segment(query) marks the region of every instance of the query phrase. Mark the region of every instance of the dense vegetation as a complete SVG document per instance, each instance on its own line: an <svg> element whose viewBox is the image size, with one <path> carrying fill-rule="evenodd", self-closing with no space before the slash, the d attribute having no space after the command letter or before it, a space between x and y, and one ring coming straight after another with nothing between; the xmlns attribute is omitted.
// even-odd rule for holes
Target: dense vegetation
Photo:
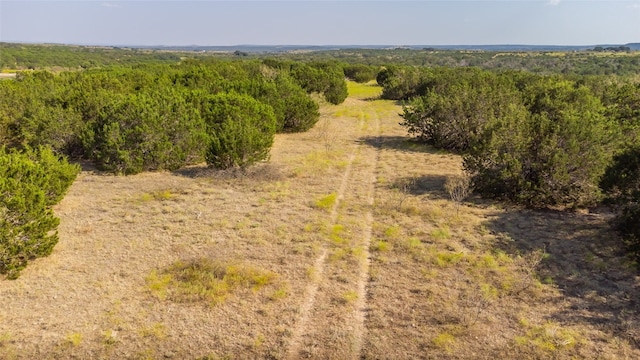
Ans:
<svg viewBox="0 0 640 360"><path fill-rule="evenodd" d="M344 50L297 54L228 54L219 55L127 49L1 44L0 65L4 69L68 69L73 71L54 72L39 70L19 73L15 81L0 81L0 142L6 146L5 156L17 156L38 150L93 161L100 169L121 174L133 174L148 170L173 169L203 161L216 168L244 167L268 157L275 132L308 131L319 119L318 104L310 95L321 94L328 103L339 104L347 97L346 77L358 82L376 81L383 87L382 98L405 101L402 117L409 133L434 146L464 154L464 167L472 176L474 189L485 196L504 199L534 207L579 207L595 205L605 198L621 206L618 228L627 236L628 244L640 255L638 170L640 122L640 54L625 50L561 53L413 50Z"/></svg>
<svg viewBox="0 0 640 360"><path fill-rule="evenodd" d="M4 274L11 279L16 279L27 263L35 258L49 255L58 240L56 229L60 220L54 216L51 207L61 200L78 173L80 168L76 165L71 165L65 160L57 157L50 149L44 148L32 149L28 148L21 152L0 147L0 274Z"/></svg>
<svg viewBox="0 0 640 360"><path fill-rule="evenodd" d="M377 79L384 87L383 96L393 99L406 100L402 116L409 133L434 146L464 154L464 169L471 175L475 190L485 196L505 199L533 207L580 207L596 205L607 195L623 207L617 226L626 236L633 252L640 254L638 224L640 220L638 206L640 200L637 139L640 129L640 84L623 80L613 81L609 78L535 74L515 71L495 72L473 68L419 68L394 66L380 71Z"/></svg>
<svg viewBox="0 0 640 360"><path fill-rule="evenodd" d="M2 216L0 246L0 272L14 279L30 259L49 254L58 239L54 232L58 221L50 210L74 180L78 168L67 164L66 157L90 160L100 169L118 174L133 174L150 170L172 170L203 161L215 168L245 167L267 158L276 132L298 132L310 129L319 119L318 104L310 94L319 93L332 103L340 103L347 97L347 90L342 68L332 63L301 64L291 62L273 63L254 61L209 60L188 60L169 65L152 62L129 66L111 66L75 71L53 72L46 70L20 72L15 80L0 81L0 142L3 146L0 167L0 212ZM56 189L47 189L55 183Z"/></svg>

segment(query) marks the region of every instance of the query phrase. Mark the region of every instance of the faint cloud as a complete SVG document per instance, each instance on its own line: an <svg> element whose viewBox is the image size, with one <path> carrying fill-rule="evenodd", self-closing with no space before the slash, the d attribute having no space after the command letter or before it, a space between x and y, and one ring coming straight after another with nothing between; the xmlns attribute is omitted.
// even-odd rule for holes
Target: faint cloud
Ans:
<svg viewBox="0 0 640 360"><path fill-rule="evenodd" d="M560 0L549 0L548 4L554 6L558 5L560 2Z"/></svg>
<svg viewBox="0 0 640 360"><path fill-rule="evenodd" d="M628 6L628 8L635 9L640 9L640 2L635 2L637 3L634 3Z"/></svg>
<svg viewBox="0 0 640 360"><path fill-rule="evenodd" d="M115 3L108 2L104 2L100 4L102 7L113 8L120 8L121 6L119 4Z"/></svg>

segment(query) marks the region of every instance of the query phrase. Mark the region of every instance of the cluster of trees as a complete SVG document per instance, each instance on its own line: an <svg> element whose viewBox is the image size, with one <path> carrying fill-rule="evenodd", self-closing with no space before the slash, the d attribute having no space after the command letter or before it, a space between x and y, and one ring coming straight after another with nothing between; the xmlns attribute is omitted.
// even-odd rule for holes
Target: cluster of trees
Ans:
<svg viewBox="0 0 640 360"><path fill-rule="evenodd" d="M100 169L117 173L132 174L147 170L174 169L205 159L224 157L236 160L209 163L218 167L245 166L267 157L275 132L291 132L306 131L316 123L319 117L318 106L309 93L322 92L329 102L340 103L346 98L346 85L340 68L325 67L321 64L312 65L298 64L287 69L273 67L258 61L186 61L178 65L142 65L131 67L112 67L54 74L46 71L20 73L15 81L0 82L0 140L12 148L50 146L56 153L93 160ZM237 154L211 154L212 151L247 152L241 156ZM224 136L228 144L212 146Z"/></svg>
<svg viewBox="0 0 640 360"><path fill-rule="evenodd" d="M12 69L21 70L30 69L65 68L69 69L88 68L99 66L122 64L129 65L147 63L164 63L168 64L180 61L181 53L138 49L127 49L112 47L99 47L77 46L20 44L0 42L0 69Z"/></svg>
<svg viewBox="0 0 640 360"><path fill-rule="evenodd" d="M606 47L606 48L601 46L597 46L592 49L592 51L597 52L627 52L631 51L630 47L626 46Z"/></svg>
<svg viewBox="0 0 640 360"><path fill-rule="evenodd" d="M532 72L540 74L591 75L607 75L632 76L640 74L640 52L636 51L627 52L613 51L600 52L582 51L550 51L546 52L522 51L443 50L425 49L420 50L408 49L344 49L323 51L301 54L284 54L279 56L301 61L325 61L329 60L338 61L345 64L362 64L380 67L386 66L451 67L477 67L489 70L516 70Z"/></svg>
<svg viewBox="0 0 640 360"><path fill-rule="evenodd" d="M593 77L543 76L531 73L510 71L497 73L473 68L433 68L429 69L385 69L377 78L385 86L383 94L388 97L407 100L403 110L403 124L411 134L432 145L464 154L464 168L472 177L475 190L485 196L505 199L533 207L561 206L566 207L581 207L593 205L608 198L624 206L618 225L625 234L635 253L640 256L640 151L638 144L640 131L640 84Z"/></svg>
<svg viewBox="0 0 640 360"><path fill-rule="evenodd" d="M276 132L298 132L310 129L319 119L318 105L310 93L321 93L329 102L340 103L347 97L347 90L342 68L326 63L302 64L287 62L188 60L174 65L152 64L98 68L81 71L53 73L48 71L21 72L14 80L0 81L0 173L0 272L14 279L29 260L49 253L57 241L55 230L58 221L49 208L59 200L78 174L78 166L69 165L67 158L83 158L94 162L99 169L120 174L133 174L148 170L171 170L203 161L215 168L244 167L267 158Z"/></svg>

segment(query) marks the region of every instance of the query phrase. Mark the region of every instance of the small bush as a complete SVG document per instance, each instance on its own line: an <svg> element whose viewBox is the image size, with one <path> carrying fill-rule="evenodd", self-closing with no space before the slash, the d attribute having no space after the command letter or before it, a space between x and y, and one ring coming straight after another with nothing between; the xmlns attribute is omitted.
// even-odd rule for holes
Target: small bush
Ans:
<svg viewBox="0 0 640 360"><path fill-rule="evenodd" d="M208 165L216 168L223 169L238 167L245 167L268 158L276 130L276 119L271 107L254 99L250 96L233 93L222 93L211 96L208 100L207 107L203 115L210 141L205 156Z"/></svg>
<svg viewBox="0 0 640 360"><path fill-rule="evenodd" d="M320 117L318 104L306 94L303 89L292 80L289 76L284 75L280 75L275 79L277 87L277 95L281 101L282 113L282 120L278 119L281 124L278 130L284 132L303 132L308 130L316 124Z"/></svg>
<svg viewBox="0 0 640 360"><path fill-rule="evenodd" d="M41 148L37 150L28 149L24 152L6 151L3 146L0 150L0 273L11 279L16 279L28 262L36 258L49 255L58 240L56 229L60 220L54 216L51 206L60 201L80 170L77 165L70 165L66 160L56 157L49 148Z"/></svg>
<svg viewBox="0 0 640 360"><path fill-rule="evenodd" d="M469 176L462 176L456 176L448 177L444 185L445 189L450 196L451 200L455 202L456 211L458 211L461 203L468 197L472 190Z"/></svg>

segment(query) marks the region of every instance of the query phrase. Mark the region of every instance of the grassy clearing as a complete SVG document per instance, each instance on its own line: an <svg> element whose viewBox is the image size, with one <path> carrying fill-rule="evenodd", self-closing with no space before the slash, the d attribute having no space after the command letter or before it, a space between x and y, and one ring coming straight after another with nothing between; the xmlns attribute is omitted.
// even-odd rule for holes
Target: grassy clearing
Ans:
<svg viewBox="0 0 640 360"><path fill-rule="evenodd" d="M452 194L461 173L461 158L412 141L398 124L399 105L389 101L367 100L381 90L373 86L349 83L351 98L339 106L322 104L320 123L308 133L277 135L270 162L243 172L216 172L199 165L173 173L147 173L124 178L84 170L55 211L61 219L60 241L51 256L33 262L17 281L0 281L0 358L190 359L285 358L311 283L318 286L297 357L324 358L444 358L448 359L509 358L594 358L611 359L640 358L640 315L634 300L640 298L640 280L620 254L616 235L609 230L607 213L534 211ZM360 353L356 353L356 310L363 301L367 308ZM363 267L369 267L365 297L357 291ZM316 264L324 250L327 255L320 272Z"/></svg>

